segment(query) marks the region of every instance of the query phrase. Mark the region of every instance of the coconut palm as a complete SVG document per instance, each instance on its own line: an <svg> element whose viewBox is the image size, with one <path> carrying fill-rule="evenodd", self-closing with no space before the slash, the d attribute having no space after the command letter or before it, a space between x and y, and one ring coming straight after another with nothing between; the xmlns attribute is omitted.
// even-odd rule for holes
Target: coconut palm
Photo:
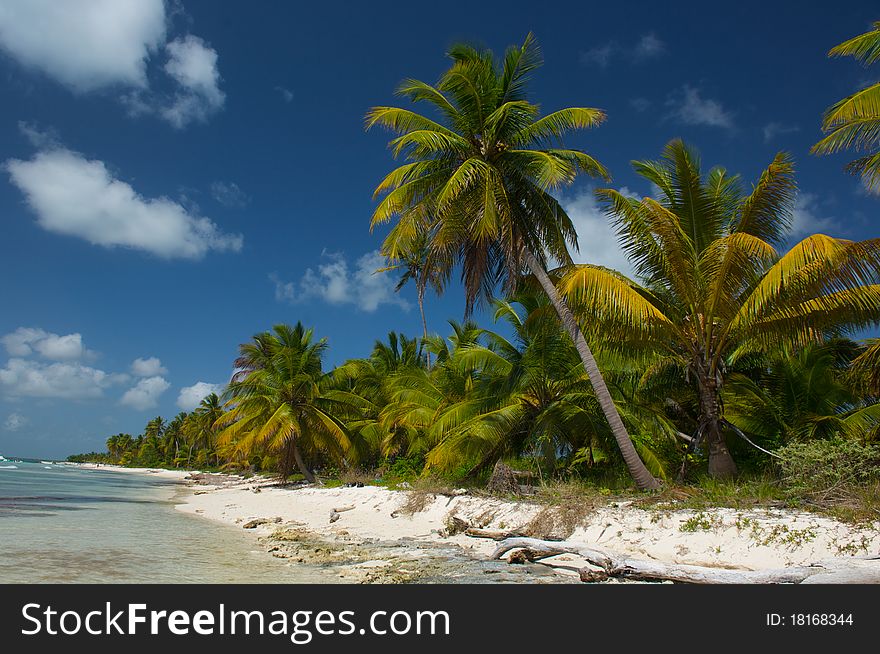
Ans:
<svg viewBox="0 0 880 654"><path fill-rule="evenodd" d="M596 192L616 224L621 243L633 263L641 284L610 270L585 264L566 271L560 287L579 317L603 340L603 349L628 353L646 350L662 355L644 374L644 384L658 376L672 376L694 387L700 401L695 443L706 442L709 453L709 473L716 477L734 475L736 467L724 439L729 424L725 419L721 393L730 367L748 355L797 349L835 335L877 324L880 317L880 239L854 242L818 234L807 237L780 257L775 249L787 239L795 188L793 164L785 154L777 155L748 194L738 178L717 167L704 176L696 152L677 139L668 144L660 160L635 162L634 169L659 189L659 198L629 198L610 188Z"/></svg>
<svg viewBox="0 0 880 654"><path fill-rule="evenodd" d="M218 461L216 449L216 430L214 426L223 414L223 405L217 393L211 393L200 401L199 405L187 418L185 430L188 446L187 463L192 460L194 448L199 453L197 457L198 461L208 461L213 458L215 465Z"/></svg>
<svg viewBox="0 0 880 654"><path fill-rule="evenodd" d="M841 437L852 439L862 439L876 432L880 426L880 402L861 397L853 377L847 373L853 360L859 352L858 344L847 339L832 339L825 343L810 345L796 352L779 352L766 363L753 378L743 374L731 374L725 396L727 418L746 433L758 437L768 446L783 445L794 440Z"/></svg>
<svg viewBox="0 0 880 654"><path fill-rule="evenodd" d="M427 243L426 267L443 275L460 263L468 314L477 301L488 299L500 282L511 291L525 269L539 280L576 347L628 467L637 485L642 489L657 488L659 484L642 463L616 409L590 349L577 324L546 272L548 257L565 264L571 262L568 246L577 247L576 231L567 213L549 191L572 182L579 173L608 178L607 170L588 153L564 147L562 140L569 131L597 126L606 118L600 109L573 107L540 116L539 107L526 99L529 77L542 63L539 47L530 33L521 47L509 48L502 62L496 63L493 53L458 44L449 51L453 63L435 86L416 80L403 81L396 93L415 102L428 102L439 114L439 122L411 110L384 106L371 108L366 118L367 129L379 124L399 134L390 143L394 156L403 156L408 162L389 173L376 189L375 196L383 196L372 217L373 228L397 218L382 247L383 254L392 261L400 259L413 241L423 237Z"/></svg>
<svg viewBox="0 0 880 654"><path fill-rule="evenodd" d="M880 190L880 81L863 88L832 105L823 115L822 130L828 135L811 148L813 153L830 154L845 150L861 151L865 154L848 164L847 168L852 174L860 174L868 190ZM877 21L872 30L848 40L831 49L828 54L832 57L843 56L852 56L865 65L876 63L880 58L880 21Z"/></svg>
<svg viewBox="0 0 880 654"><path fill-rule="evenodd" d="M293 327L279 323L271 331L255 335L252 342L240 345L240 356L234 365L238 370L227 388L228 409L215 424L223 429L217 441L245 458L256 452L264 451L279 458L279 473L284 480L295 465L309 483L317 480L304 458L304 450L316 456L326 456L343 463L350 445L347 429L337 415L338 401L327 396L328 377L322 370L322 358L327 346L325 339L313 341L313 331L298 323Z"/></svg>
<svg viewBox="0 0 880 654"><path fill-rule="evenodd" d="M397 258L389 261L389 266L379 270L383 272L395 270L403 271L395 287L395 292L400 292L408 282L413 281L416 286L418 305L423 328L423 338L428 339L428 329L424 306L425 295L429 286L438 294L442 293L446 280L445 272L431 266L430 251L425 233L419 233L408 246L399 248ZM426 353L428 363L430 366L430 355Z"/></svg>
<svg viewBox="0 0 880 654"><path fill-rule="evenodd" d="M543 462L545 468L552 469L573 458L576 452L585 452L589 462L610 458L609 446L617 448L571 339L560 328L555 311L543 294L521 293L511 300L496 301L495 321L507 321L513 335L512 339L490 330L483 331L483 343L473 343L456 350L453 359L457 368L474 374L475 384L459 401L449 406L430 424L431 440L437 442L426 458L429 467L448 469L469 463L468 476L473 476L505 456L526 456ZM663 477L665 473L656 454L643 444L637 442L642 456L653 466L653 473Z"/></svg>

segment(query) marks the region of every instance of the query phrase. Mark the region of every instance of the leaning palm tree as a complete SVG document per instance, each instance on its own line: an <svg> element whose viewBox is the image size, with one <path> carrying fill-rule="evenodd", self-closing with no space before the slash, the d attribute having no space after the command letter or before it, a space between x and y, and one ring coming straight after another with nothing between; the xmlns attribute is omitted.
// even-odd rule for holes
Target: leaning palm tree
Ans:
<svg viewBox="0 0 880 654"><path fill-rule="evenodd" d="M812 152L818 154L830 154L845 150L860 151L866 153L847 165L847 170L854 174L859 174L869 190L880 190L880 81L865 87L832 105L823 116L822 129L828 135L812 147ZM880 21L873 23L874 29L842 43L830 50L829 56L852 56L867 66L880 61Z"/></svg>
<svg viewBox="0 0 880 654"><path fill-rule="evenodd" d="M245 458L261 450L278 457L280 476L285 480L295 464L307 481L314 482L316 477L304 460L303 449L344 462L350 444L346 427L337 416L338 402L324 394L328 376L322 371L322 358L327 346L325 339L313 342L313 332L298 324L293 327L282 324L276 325L271 332L257 333L252 342L240 346L240 356L235 365L238 370L227 388L228 410L214 423L223 429L218 438L218 445L231 447L235 453Z"/></svg>
<svg viewBox="0 0 880 654"><path fill-rule="evenodd" d="M679 140L669 142L660 160L635 162L634 169L659 189L659 198L632 198L610 189L596 191L618 228L621 244L629 255L641 284L599 266L579 265L565 272L560 288L582 320L603 337L602 348L631 354L645 349L661 356L642 377L645 385L658 376L674 377L694 387L700 401L694 442L708 445L710 475L721 477L733 475L737 470L726 444L726 432L737 430L725 418L721 392L731 367L747 356L797 349L827 338L880 323L880 239L854 242L818 234L807 237L780 257L775 249L787 239L795 188L792 162L785 154L778 154L748 194L738 178L717 167L704 176L696 153Z"/></svg>
<svg viewBox="0 0 880 654"><path fill-rule="evenodd" d="M374 194L383 197L372 217L372 227L397 219L381 249L388 260L399 260L410 243L423 236L427 242L427 268L444 274L460 263L468 314L479 300L489 298L500 282L511 292L525 269L537 278L552 302L577 349L630 472L639 488L651 490L660 486L641 461L626 430L587 343L577 323L546 272L548 257L567 265L571 261L568 246L577 247L577 234L569 216L549 191L572 182L579 173L608 178L608 172L595 158L579 150L565 148L561 140L569 131L597 126L606 118L600 109L575 107L560 110L541 117L539 107L527 100L527 84L531 73L543 63L535 38L530 33L521 47L509 48L499 66L490 51L480 51L468 45L455 45L448 54L454 62L435 86L416 80L404 80L397 92L413 101L430 103L439 113L439 122L410 110L383 106L370 109L365 126L381 125L400 135L390 142L395 157L403 155L408 161L387 175Z"/></svg>

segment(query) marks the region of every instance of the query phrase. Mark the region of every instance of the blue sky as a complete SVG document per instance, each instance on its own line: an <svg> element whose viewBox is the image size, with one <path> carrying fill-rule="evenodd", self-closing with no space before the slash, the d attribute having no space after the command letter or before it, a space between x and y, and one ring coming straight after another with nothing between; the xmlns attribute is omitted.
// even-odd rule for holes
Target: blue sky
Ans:
<svg viewBox="0 0 880 654"><path fill-rule="evenodd" d="M275 323L302 321L330 340L329 366L368 352L373 341L393 329L416 335L420 330L413 289L394 295L392 277L372 275L382 234L369 232L373 188L392 165L383 132L363 132L363 114L372 105L399 103L391 91L406 76L434 82L448 63L443 54L455 41L469 41L500 51L534 31L546 58L532 85L534 97L548 111L565 106L596 106L608 112L606 125L570 139L610 167L614 186L642 195L651 192L629 169L630 160L657 157L666 141L681 136L700 149L705 166L720 164L752 181L780 149L794 154L801 189L795 214L797 236L818 231L855 239L877 236L880 202L841 170L848 156L810 157L825 107L875 78L878 71L824 56L830 47L868 28L878 17L866 3L845 3L828 12L801 2L673 3L586 3L450 2L342 6L338 3L225 3L191 0L3 0L0 4L0 259L4 270L0 304L0 454L49 457L101 448L108 435L122 431L138 434L148 418L190 408L202 392L227 381L238 344ZM586 178L561 193L581 235L581 259L627 268L607 225L592 199ZM428 298L430 328L445 332L445 320L462 317L463 297L454 287L444 298Z"/></svg>

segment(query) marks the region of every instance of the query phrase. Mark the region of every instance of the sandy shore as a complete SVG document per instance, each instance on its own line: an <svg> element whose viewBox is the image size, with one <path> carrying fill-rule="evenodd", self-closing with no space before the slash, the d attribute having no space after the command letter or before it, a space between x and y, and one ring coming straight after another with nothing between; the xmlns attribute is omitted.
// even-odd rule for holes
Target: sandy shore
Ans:
<svg viewBox="0 0 880 654"><path fill-rule="evenodd" d="M723 508L700 511L636 506L623 502L589 510L566 511L525 501L515 502L457 492L449 495L394 491L374 486L326 488L307 487L277 488L271 480L189 472L101 466L97 469L153 475L180 481L190 488L176 509L240 529L245 528L274 556L298 562L338 565L340 577L353 582L396 582L418 580L432 564L435 576L446 574L439 562L455 551L461 556L485 560L498 543L454 532L463 525L498 530L521 530L533 536L599 546L618 553L646 560L748 570L759 570L810 564L824 559L880 554L880 524L855 526L811 513L777 509L740 510ZM553 581L577 581L576 569L585 565L576 555L565 554L544 561L554 567Z"/></svg>
<svg viewBox="0 0 880 654"><path fill-rule="evenodd" d="M179 510L241 528L247 525L275 555L297 559L317 545L332 563L334 553L366 550L354 566L391 567L400 563L400 554L431 545L455 546L475 557L486 558L496 546L496 542L455 533L454 517L472 526L500 530L525 529L540 537L565 538L576 543L596 545L633 557L664 562L757 570L808 564L823 559L880 553L880 524L858 527L813 514L786 510L739 510L720 508L707 511L646 509L624 504L613 504L578 515L574 531L569 534L573 521L558 510L527 502L511 502L467 495L419 495L372 486L331 488L277 488L267 481L256 481L227 476L196 475L201 478ZM584 566L576 555L562 555L547 561L558 566L560 574L573 576L572 569ZM382 548L401 544L392 556L384 556Z"/></svg>

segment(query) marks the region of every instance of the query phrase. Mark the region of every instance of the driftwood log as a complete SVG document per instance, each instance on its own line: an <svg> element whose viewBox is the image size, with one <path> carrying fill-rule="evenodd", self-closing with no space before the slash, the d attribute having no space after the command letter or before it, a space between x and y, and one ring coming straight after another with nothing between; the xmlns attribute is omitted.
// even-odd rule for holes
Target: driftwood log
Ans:
<svg viewBox="0 0 880 654"><path fill-rule="evenodd" d="M831 559L821 561L805 566L763 570L740 570L681 564L672 564L636 559L615 553L597 546L582 545L564 541L550 541L532 538L514 537L503 540L490 557L495 560L512 551L509 561L514 562L536 561L561 554L577 554L591 565L578 571L583 582L596 582L614 578L647 581L669 581L694 584L784 584L817 583L880 583L880 555Z"/></svg>

